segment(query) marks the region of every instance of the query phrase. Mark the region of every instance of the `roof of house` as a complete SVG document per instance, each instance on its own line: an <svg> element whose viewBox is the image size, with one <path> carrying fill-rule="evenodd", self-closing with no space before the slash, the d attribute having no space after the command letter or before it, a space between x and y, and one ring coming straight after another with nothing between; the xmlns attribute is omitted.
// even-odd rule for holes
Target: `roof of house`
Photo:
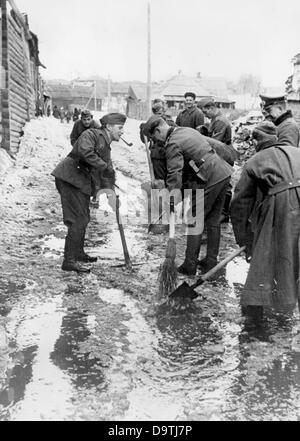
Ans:
<svg viewBox="0 0 300 441"><path fill-rule="evenodd" d="M212 95L206 90L204 88L199 82L196 78L186 76L182 74L178 74L166 82L163 88L162 92L163 96L168 97L183 97L186 92L191 92L195 93L197 97L206 97Z"/></svg>

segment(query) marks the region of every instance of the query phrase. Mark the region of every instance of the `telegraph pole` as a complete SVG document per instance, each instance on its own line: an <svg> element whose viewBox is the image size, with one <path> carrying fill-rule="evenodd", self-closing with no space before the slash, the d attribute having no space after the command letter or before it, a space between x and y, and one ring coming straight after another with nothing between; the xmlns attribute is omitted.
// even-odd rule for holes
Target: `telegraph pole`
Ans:
<svg viewBox="0 0 300 441"><path fill-rule="evenodd" d="M148 40L148 44L147 59L148 59L147 63L148 67L147 72L147 117L149 118L151 114L151 106L152 108L151 101L151 97L152 93L151 86L151 17L150 0L148 1L147 10L147 20Z"/></svg>
<svg viewBox="0 0 300 441"><path fill-rule="evenodd" d="M111 82L110 75L108 75L108 91L107 89L108 95L108 107L107 111L110 112L111 100Z"/></svg>

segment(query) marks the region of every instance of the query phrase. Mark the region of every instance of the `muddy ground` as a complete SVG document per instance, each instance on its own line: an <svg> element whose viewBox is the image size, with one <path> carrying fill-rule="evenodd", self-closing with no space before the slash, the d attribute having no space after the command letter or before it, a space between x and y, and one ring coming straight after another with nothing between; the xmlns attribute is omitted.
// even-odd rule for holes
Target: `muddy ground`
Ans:
<svg viewBox="0 0 300 441"><path fill-rule="evenodd" d="M45 117L27 124L16 164L0 178L1 244L0 269L0 420L271 420L300 420L300 327L298 311L288 323L280 324L280 318L271 317L259 331L248 332L245 328L239 305L239 295L246 277L248 266L243 257L236 258L217 278L198 289L205 297L199 296L194 302L194 307L186 311L178 311L158 303L158 273L165 254L167 234L151 235L142 222L125 224L125 233L132 262L139 263L132 272L121 266L124 261L117 224L104 199L100 199L100 209L91 208L91 220L86 241L86 251L100 258L88 276L62 272L60 268L65 234L59 197L50 173L59 160L71 150L68 138L72 126ZM130 194L128 205L133 214L139 211L141 201L140 184L148 178L146 156L138 137L138 122L130 120L126 124L124 137L135 144L131 149L122 143L113 145L113 157L117 170L117 183ZM221 258L236 248L230 224L222 226ZM176 230L177 262L182 262L185 245L184 228L179 225Z"/></svg>

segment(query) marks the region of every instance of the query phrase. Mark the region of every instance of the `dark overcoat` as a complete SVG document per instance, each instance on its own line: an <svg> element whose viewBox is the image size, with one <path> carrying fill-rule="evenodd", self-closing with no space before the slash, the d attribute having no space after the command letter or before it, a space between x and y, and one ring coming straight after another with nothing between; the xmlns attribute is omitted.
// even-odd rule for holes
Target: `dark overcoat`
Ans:
<svg viewBox="0 0 300 441"><path fill-rule="evenodd" d="M92 172L94 177L97 173L99 181L96 185L97 188L113 188L114 180L112 174L112 168L110 140L108 135L105 129L89 129L84 131L75 143L72 150L69 155L58 164L51 174L57 178L74 186L87 195L92 195Z"/></svg>
<svg viewBox="0 0 300 441"><path fill-rule="evenodd" d="M294 305L299 296L299 287L297 282L299 277L300 202L300 188L293 185L300 185L300 150L289 146L267 146L265 149L257 153L247 161L235 190L231 206L231 219L237 243L241 246L252 244L252 258L245 286L241 294L241 305L258 305L273 306ZM287 188L283 192L281 188Z"/></svg>
<svg viewBox="0 0 300 441"><path fill-rule="evenodd" d="M181 127L189 127L195 129L199 126L203 125L204 123L204 115L202 111L198 108L197 107L193 107L190 109L185 109L181 112L178 115L176 119L176 124Z"/></svg>
<svg viewBox="0 0 300 441"><path fill-rule="evenodd" d="M207 188L212 186L231 176L233 170L231 166L220 157L211 147L203 135L196 130L190 128L180 127L173 129L170 135L167 139L165 149L167 169L167 175L166 184L169 190L187 188L189 188L189 182L197 180L199 184L199 188ZM201 183L201 179L197 178L195 173L189 163L193 159L197 167L199 167L200 173L205 179Z"/></svg>
<svg viewBox="0 0 300 441"><path fill-rule="evenodd" d="M299 147L300 139L300 131L299 127L297 123L293 117L292 112L288 110L275 120L275 125L277 126L278 134L278 143L282 145L288 145L296 147Z"/></svg>
<svg viewBox="0 0 300 441"><path fill-rule="evenodd" d="M218 112L212 119L208 129L208 134L210 137L215 139L228 145L232 144L232 132L231 125L228 119L220 112Z"/></svg>
<svg viewBox="0 0 300 441"><path fill-rule="evenodd" d="M74 124L70 137L71 144L73 147L75 143L80 136L85 130L93 128L100 129L100 124L94 120L91 121L90 127L85 127L82 122L81 120L77 120Z"/></svg>

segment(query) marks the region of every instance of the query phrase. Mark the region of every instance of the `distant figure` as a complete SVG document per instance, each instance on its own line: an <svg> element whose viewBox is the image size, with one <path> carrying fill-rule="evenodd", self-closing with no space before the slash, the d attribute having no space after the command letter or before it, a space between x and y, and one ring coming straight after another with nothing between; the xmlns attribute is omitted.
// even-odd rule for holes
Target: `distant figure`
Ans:
<svg viewBox="0 0 300 441"><path fill-rule="evenodd" d="M65 112L63 107L61 107L60 110L60 117L61 123L63 123L65 118Z"/></svg>
<svg viewBox="0 0 300 441"><path fill-rule="evenodd" d="M179 113L176 120L176 124L181 127L190 127L194 129L204 124L204 115L202 111L198 108L197 108L195 103L196 97L195 93L191 92L186 92L184 96L185 100L185 107L186 107L183 111Z"/></svg>
<svg viewBox="0 0 300 441"><path fill-rule="evenodd" d="M53 108L53 113L52 113L54 118L59 119L60 117L60 112L57 106L55 105Z"/></svg>
<svg viewBox="0 0 300 441"><path fill-rule="evenodd" d="M51 108L49 104L47 107L47 117L50 117L51 113Z"/></svg>
<svg viewBox="0 0 300 441"><path fill-rule="evenodd" d="M76 121L74 124L72 131L70 135L70 140L73 147L76 141L84 131L90 128L95 128L97 129L101 127L100 124L93 120L93 116L90 111L90 110L87 109L82 111L80 120ZM75 114L75 109L77 110L75 107L74 112Z"/></svg>
<svg viewBox="0 0 300 441"><path fill-rule="evenodd" d="M73 120L74 122L78 120L79 118L79 112L76 106L74 109L73 116Z"/></svg>
<svg viewBox="0 0 300 441"><path fill-rule="evenodd" d="M69 124L71 119L72 119L72 112L69 108L66 113L66 119L68 124Z"/></svg>

